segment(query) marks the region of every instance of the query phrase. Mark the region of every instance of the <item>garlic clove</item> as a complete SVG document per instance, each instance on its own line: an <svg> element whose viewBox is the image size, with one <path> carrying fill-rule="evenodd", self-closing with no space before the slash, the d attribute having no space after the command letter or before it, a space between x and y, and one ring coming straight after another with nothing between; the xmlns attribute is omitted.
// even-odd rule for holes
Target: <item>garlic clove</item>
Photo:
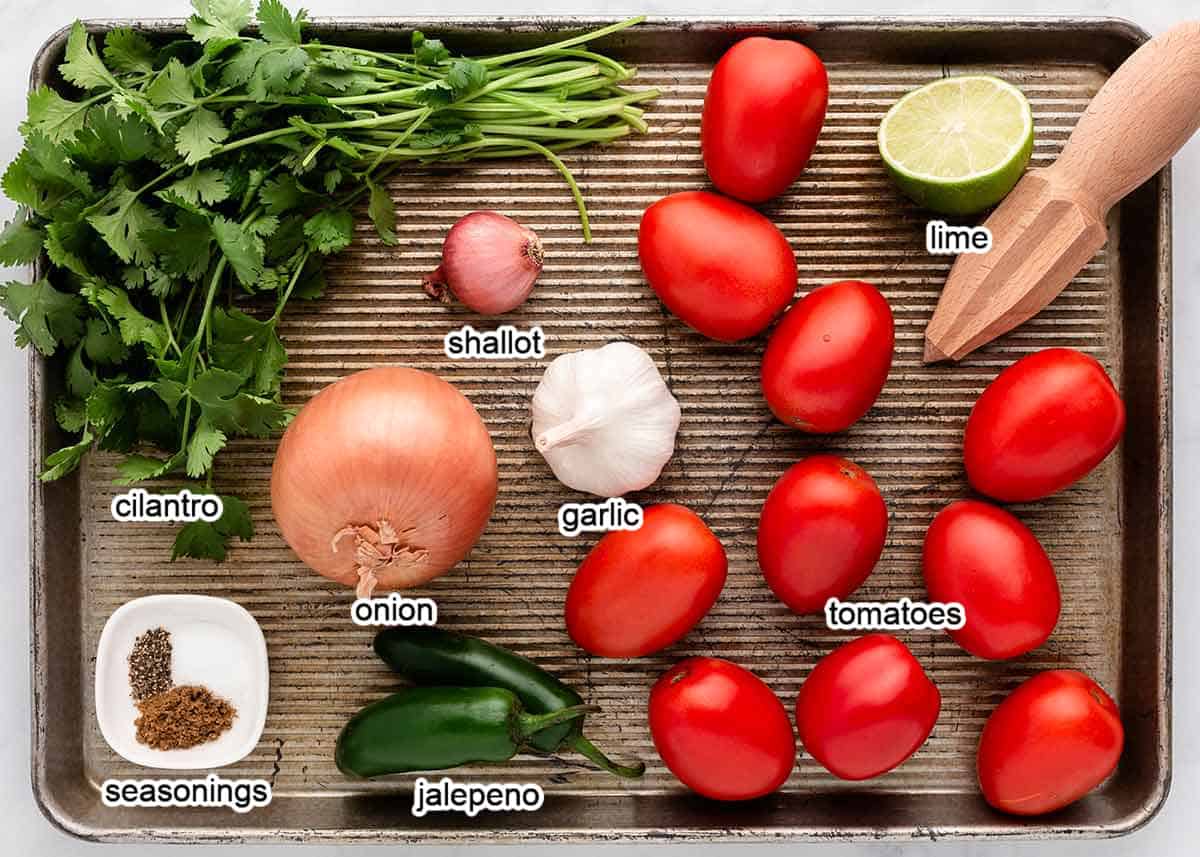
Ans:
<svg viewBox="0 0 1200 857"><path fill-rule="evenodd" d="M600 348L563 354L549 364L532 402L534 443L560 481L571 488L609 498L642 489L656 481L673 453L682 411L649 354L631 342L613 342Z"/></svg>

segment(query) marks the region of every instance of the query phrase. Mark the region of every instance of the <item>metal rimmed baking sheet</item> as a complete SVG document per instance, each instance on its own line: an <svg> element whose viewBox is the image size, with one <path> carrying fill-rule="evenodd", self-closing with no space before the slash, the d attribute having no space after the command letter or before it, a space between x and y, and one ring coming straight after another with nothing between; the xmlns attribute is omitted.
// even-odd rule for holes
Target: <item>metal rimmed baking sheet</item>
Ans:
<svg viewBox="0 0 1200 857"><path fill-rule="evenodd" d="M437 598L442 623L520 650L576 685L606 711L590 721L597 744L652 763L644 781L625 784L573 764L525 758L509 766L458 771L462 779L537 780L548 789L543 811L500 816L411 818L405 781L349 784L332 765L333 738L350 713L397 683L369 652L371 633L348 621L350 595L305 569L282 543L271 519L267 483L274 442L237 442L218 460L217 483L250 501L259 534L222 564L168 564L170 528L114 523L108 515L113 460L93 454L77 478L32 486L34 789L49 818L76 835L102 840L379 842L526 840L872 838L1111 835L1133 829L1155 812L1169 784L1170 518L1169 361L1169 172L1160 173L1113 211L1109 244L1046 312L957 366L922 367L921 336L950 263L923 251L924 214L900 198L886 179L873 136L885 109L906 90L945 73L992 72L1021 86L1034 106L1037 164L1053 159L1089 99L1145 34L1119 21L814 20L807 22L657 21L604 42L603 48L641 68L637 84L661 86L665 95L648 110L651 133L610 147L574 151L567 158L589 202L596 240L584 246L569 196L553 168L537 160L407 170L391 182L402 244L384 247L360 216L355 243L331 264L329 294L318 303L290 308L282 329L291 359L283 392L292 405L356 368L395 362L436 371L472 398L493 433L501 468L501 495L493 523L467 562L419 593ZM1016 357L1049 344L1076 347L1101 359L1126 396L1130 428L1118 453L1078 486L1046 501L1015 508L1044 542L1058 569L1064 597L1062 620L1048 645L1013 663L973 660L942 634L904 635L942 690L943 712L931 740L902 768L866 785L840 784L805 756L781 793L746 805L715 805L686 793L657 761L642 714L653 679L677 659L694 653L726 656L758 671L788 704L814 661L850 635L828 632L819 617L793 617L769 594L754 564L754 534L759 506L774 479L797 458L820 449L854 458L877 478L892 511L884 560L857 597L920 597L919 550L924 528L941 505L964 494L958 440L971 403L988 380ZM545 328L549 355L627 337L653 354L684 409L677 454L659 482L634 500L683 502L701 513L727 545L731 573L721 600L696 631L668 651L635 662L590 658L570 643L561 620L563 592L591 540L558 537L553 516L560 502L579 499L556 482L528 440L528 405L543 363L451 363L441 351L445 331L480 318L426 300L419 275L435 266L443 234L458 217L479 206L500 209L536 229L546 243L547 266L532 299L505 322ZM809 168L788 194L763 207L797 250L801 291L848 276L876 283L891 301L897 319L897 359L880 402L851 432L832 438L805 437L769 420L756 383L763 338L730 347L702 339L667 314L641 279L634 249L643 207L666 193L706 184L698 148L698 114L710 66L730 43L753 32L801 38L827 60L831 81L830 114ZM267 777L277 789L272 806L249 813L104 808L96 787L105 777L144 775L115 756L98 735L89 691L96 640L107 616L131 597L190 591L232 598L253 613L266 634L272 664L270 714L257 750L224 774ZM1128 732L1118 773L1096 794L1053 816L1025 821L992 813L974 790L973 753L982 720L1009 690L1039 668L1085 668L1118 698ZM493 52L550 40L585 21L375 21L317 22L320 37L398 48L413 27L443 35L456 52ZM52 420L60 368L35 359L31 367L33 474L62 439ZM33 69L34 82L51 81L65 35L48 41ZM178 31L181 22L140 22L152 32Z"/></svg>

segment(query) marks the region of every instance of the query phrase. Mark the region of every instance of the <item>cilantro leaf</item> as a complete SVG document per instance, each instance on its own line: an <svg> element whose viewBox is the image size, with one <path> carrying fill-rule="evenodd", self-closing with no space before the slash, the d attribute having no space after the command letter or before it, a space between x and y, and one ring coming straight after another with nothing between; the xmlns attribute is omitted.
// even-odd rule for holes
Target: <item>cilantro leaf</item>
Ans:
<svg viewBox="0 0 1200 857"><path fill-rule="evenodd" d="M309 257L293 290L293 297L306 300L312 300L320 297L324 294L326 283L321 257L313 255Z"/></svg>
<svg viewBox="0 0 1200 857"><path fill-rule="evenodd" d="M65 50L65 60L59 67L60 74L69 82L84 90L117 86L116 82L100 57L95 51L95 46L81 21L76 21L70 31Z"/></svg>
<svg viewBox="0 0 1200 857"><path fill-rule="evenodd" d="M211 367L198 375L188 387L187 395L200 405L203 415L215 426L228 433L240 433L263 437L286 424L287 412L279 403L269 399L241 392L242 378L238 373L215 367Z"/></svg>
<svg viewBox="0 0 1200 857"><path fill-rule="evenodd" d="M176 194L181 198L193 204L202 203L206 205L214 205L229 198L229 189L223 173L217 169L195 170L191 175L172 183L167 190Z"/></svg>
<svg viewBox="0 0 1200 857"><path fill-rule="evenodd" d="M43 230L29 222L27 218L19 214L0 231L0 265L11 266L29 264L35 261L41 251L45 236Z"/></svg>
<svg viewBox="0 0 1200 857"><path fill-rule="evenodd" d="M273 215L279 215L300 207L308 201L316 200L317 196L306 188L293 176L289 174L283 174L265 182L259 192L259 198L268 212Z"/></svg>
<svg viewBox="0 0 1200 857"><path fill-rule="evenodd" d="M454 90L456 99L471 93L483 87L488 81L489 76L487 67L477 61L464 59L460 59L453 62L446 76L446 80Z"/></svg>
<svg viewBox="0 0 1200 857"><path fill-rule="evenodd" d="M435 65L450 59L450 52L439 39L429 39L420 31L414 31L411 38L412 52L417 63L424 65Z"/></svg>
<svg viewBox="0 0 1200 857"><path fill-rule="evenodd" d="M256 15L262 37L269 43L299 45L301 40L301 27L307 13L303 9L299 10L294 19L279 0L260 0Z"/></svg>
<svg viewBox="0 0 1200 857"><path fill-rule="evenodd" d="M85 399L92 391L96 382L94 373L88 368L83 359L83 346L82 342L73 348L67 363L65 377L67 388L72 395Z"/></svg>
<svg viewBox="0 0 1200 857"><path fill-rule="evenodd" d="M221 82L223 86L232 87L244 85L253 77L258 64L264 55L272 50L271 46L261 41L248 41L240 44L237 50L229 60L222 71Z"/></svg>
<svg viewBox="0 0 1200 857"><path fill-rule="evenodd" d="M104 166L114 166L122 163L138 161L150 154L156 146L156 140L150 127L138 114L130 113L123 116L114 108L92 108L87 115L86 126L80 129L73 140L64 143L66 149L81 162Z"/></svg>
<svg viewBox="0 0 1200 857"><path fill-rule="evenodd" d="M27 99L27 116L21 127L22 133L27 134L31 131L38 131L44 134L54 143L59 143L70 139L83 127L88 104L67 100L45 84L29 92Z"/></svg>
<svg viewBox="0 0 1200 857"><path fill-rule="evenodd" d="M122 339L118 330L113 330L104 318L92 317L86 321L86 332L81 343L84 351L90 360L99 363L117 364L123 361L128 355L128 349Z"/></svg>
<svg viewBox="0 0 1200 857"><path fill-rule="evenodd" d="M166 105L189 105L194 103L196 99L195 89L186 68L178 58L172 58L158 74L146 89L146 95L152 105L159 107Z"/></svg>
<svg viewBox="0 0 1200 857"><path fill-rule="evenodd" d="M86 424L86 417L83 401L64 397L57 400L55 404L55 416L57 424L67 432L76 433L83 431Z"/></svg>
<svg viewBox="0 0 1200 857"><path fill-rule="evenodd" d="M223 506L223 515L215 522L196 521L186 524L178 533L172 550L172 562L182 556L203 559L210 559L220 562L226 558L229 541L236 535L242 542L253 539L254 529L249 509L244 502L233 496L221 495Z"/></svg>
<svg viewBox="0 0 1200 857"><path fill-rule="evenodd" d="M88 423L94 427L101 438L120 422L126 410L127 398L126 393L117 382L99 382L94 385L86 400L86 416Z"/></svg>
<svg viewBox="0 0 1200 857"><path fill-rule="evenodd" d="M488 69L483 64L472 60L460 59L453 62L443 78L433 80L417 88L413 94L414 100L431 107L443 107L451 104L483 87L488 82Z"/></svg>
<svg viewBox="0 0 1200 857"><path fill-rule="evenodd" d="M46 228L46 236L44 246L48 257L53 264L84 277L91 276L84 255L88 241L88 230L82 228L80 222L74 219L50 222Z"/></svg>
<svg viewBox="0 0 1200 857"><path fill-rule="evenodd" d="M83 457L91 448L95 439L91 432L85 431L77 443L58 450L46 457L45 462L46 468L39 476L40 481L51 481L61 478L77 469Z"/></svg>
<svg viewBox="0 0 1200 857"><path fill-rule="evenodd" d="M198 280L208 269L211 259L213 232L208 217L189 211L182 211L176 217L177 226L173 229L162 229L149 231L144 238L153 249L165 273L193 281Z"/></svg>
<svg viewBox="0 0 1200 857"><path fill-rule="evenodd" d="M396 214L393 200L384 188L368 180L369 198L368 213L382 242L387 245L394 246L398 244L398 239L396 233Z"/></svg>
<svg viewBox="0 0 1200 857"><path fill-rule="evenodd" d="M292 46L287 48L271 50L264 53L256 66L255 73L248 83L248 94L257 101L267 101L271 95L296 94L302 90L309 64L309 54L300 46Z"/></svg>
<svg viewBox="0 0 1200 857"><path fill-rule="evenodd" d="M236 39L242 30L248 26L252 17L250 0L193 0L194 14L187 20L186 30L197 41L203 44L216 40Z"/></svg>
<svg viewBox="0 0 1200 857"><path fill-rule="evenodd" d="M129 346L141 344L147 346L153 356L161 356L166 350L168 342L167 330L163 325L140 312L132 303L127 292L121 289L95 281L86 284L83 291L90 302L106 310L117 321L122 341Z"/></svg>
<svg viewBox="0 0 1200 857"><path fill-rule="evenodd" d="M304 225L304 232L314 249L326 255L340 251L350 244L353 237L353 216L349 210L336 208L324 209L308 219Z"/></svg>
<svg viewBox="0 0 1200 857"><path fill-rule="evenodd" d="M198 107L192 114L186 123L179 128L176 138L176 148L186 164L193 165L207 158L229 136L229 132L216 112L204 107Z"/></svg>
<svg viewBox="0 0 1200 857"><path fill-rule="evenodd" d="M41 215L51 216L56 206L67 197L77 194L91 197L93 191L89 177L72 164L64 148L54 143L43 132L34 131L27 136L25 147L5 172L0 184L8 197L19 205L23 205Z"/></svg>
<svg viewBox="0 0 1200 857"><path fill-rule="evenodd" d="M256 236L248 234L244 226L217 214L211 221L211 230L218 246L227 259L239 281L248 289L252 289L262 277L265 251L262 239Z"/></svg>
<svg viewBox="0 0 1200 857"><path fill-rule="evenodd" d="M129 485L149 479L159 478L166 475L179 467L184 458L183 453L178 453L172 457L164 459L142 454L131 454L117 464L118 476L114 480L114 484L121 485Z"/></svg>
<svg viewBox="0 0 1200 857"><path fill-rule="evenodd" d="M228 310L217 308L212 317L213 344L209 348L216 366L236 373L251 385L252 390L259 394L269 394L278 390L280 373L287 361L287 354L278 336L274 319L260 321L235 308Z"/></svg>
<svg viewBox="0 0 1200 857"><path fill-rule="evenodd" d="M135 74L150 74L153 70L154 48L144 35L128 27L123 27L109 31L104 38L103 55L109 66L119 72Z"/></svg>
<svg viewBox="0 0 1200 857"><path fill-rule="evenodd" d="M153 251L144 237L148 231L163 227L163 222L160 215L139 199L137 193L125 185L119 185L107 197L100 209L103 213L92 214L86 219L123 262L135 262L140 265L150 265L153 261Z"/></svg>
<svg viewBox="0 0 1200 857"><path fill-rule="evenodd" d="M211 424L205 416L198 420L188 444L186 466L186 472L189 477L199 478L211 469L215 454L224 447L227 441L226 434Z"/></svg>
<svg viewBox="0 0 1200 857"><path fill-rule="evenodd" d="M84 306L78 295L59 292L43 277L32 284L12 281L0 286L0 305L9 319L16 323L16 342L19 348L31 343L42 355L51 356L59 345L74 345L85 331L81 316Z"/></svg>

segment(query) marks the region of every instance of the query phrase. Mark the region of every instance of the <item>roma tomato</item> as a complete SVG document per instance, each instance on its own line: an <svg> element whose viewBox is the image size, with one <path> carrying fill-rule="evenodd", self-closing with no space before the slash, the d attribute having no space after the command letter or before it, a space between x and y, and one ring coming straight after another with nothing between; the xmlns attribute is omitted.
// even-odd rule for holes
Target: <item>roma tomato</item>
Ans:
<svg viewBox="0 0 1200 857"><path fill-rule="evenodd" d="M1125 409L1120 396L1102 366L1091 357L1070 349L1051 348L1026 356L1004 370L983 392L969 416L964 439L964 459L968 479L977 491L1005 502L1022 502L1042 498L1067 487L1086 475L1114 449L1125 428Z"/></svg>
<svg viewBox="0 0 1200 857"><path fill-rule="evenodd" d="M792 299L798 281L794 254L785 236L763 214L732 200L704 191L673 193L646 209L639 228L639 258L647 281L668 309L701 334L730 343L759 333Z"/></svg>
<svg viewBox="0 0 1200 857"><path fill-rule="evenodd" d="M1086 675L1075 670L1055 670L1039 673L1018 686L994 711L983 728L977 755L978 778L985 800L998 810L1019 815L1038 815L1059 809L1083 797L1112 773L1122 752L1124 732L1117 706L1098 684Z"/></svg>
<svg viewBox="0 0 1200 857"><path fill-rule="evenodd" d="M701 122L701 146L705 166L714 185L724 193L748 202L760 202L782 193L800 175L809 160L824 120L828 98L828 80L824 65L816 54L798 42L753 36L737 43L725 53L714 69L705 98Z"/></svg>
<svg viewBox="0 0 1200 857"><path fill-rule="evenodd" d="M872 633L841 646L819 661L802 685L796 701L796 722L801 744L823 766L840 779L863 780L885 773L909 758L928 738L940 712L940 693L907 647L893 636Z"/></svg>
<svg viewBox="0 0 1200 857"><path fill-rule="evenodd" d="M1060 609L1060 593L1054 569L1039 541L1027 527L1007 511L982 501L962 500L950 504L937 515L927 531L923 553L924 579L931 600L963 604L966 624L947 633L971 654L988 659L1010 659L1038 647L1050 636L1057 622Z"/></svg>
<svg viewBox="0 0 1200 857"><path fill-rule="evenodd" d="M770 588L794 613L820 612L830 597L845 598L868 577L883 551L888 525L887 507L873 479L858 465L839 457L820 455L801 460L782 475L770 492L761 511L757 540L758 561Z"/></svg>
<svg viewBox="0 0 1200 857"><path fill-rule="evenodd" d="M585 650L604 657L640 657L665 647L684 636L702 619L715 602L726 580L727 558L721 542L695 513L679 505L665 504L645 508L642 528L635 531L612 531L601 538L581 564L567 592L565 615L567 630L574 641Z"/></svg>
<svg viewBox="0 0 1200 857"><path fill-rule="evenodd" d="M685 785L705 797L726 801L752 799L772 792L785 782L795 764L795 739L786 710L774 693L754 673L723 659L700 657L684 660L663 675L652 688L649 704L649 728L657 751L671 772Z"/></svg>
<svg viewBox="0 0 1200 857"><path fill-rule="evenodd" d="M843 431L864 415L875 402L887 378L894 352L894 321L888 302L874 286L861 281L843 281L819 287L794 304L772 333L764 357L761 373L763 393L770 408L782 422L806 432L823 433Z"/></svg>

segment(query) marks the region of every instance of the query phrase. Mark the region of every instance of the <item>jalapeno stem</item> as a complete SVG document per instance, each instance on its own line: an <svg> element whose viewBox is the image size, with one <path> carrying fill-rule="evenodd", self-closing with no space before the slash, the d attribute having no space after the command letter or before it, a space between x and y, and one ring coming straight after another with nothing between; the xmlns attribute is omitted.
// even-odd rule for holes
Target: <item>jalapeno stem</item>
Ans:
<svg viewBox="0 0 1200 857"><path fill-rule="evenodd" d="M640 761L630 766L618 764L610 759L584 736L581 734L576 736L569 744L573 749L601 768L615 775L626 778L640 778L645 772L645 763Z"/></svg>
<svg viewBox="0 0 1200 857"><path fill-rule="evenodd" d="M585 704L574 706L545 714L537 715L522 713L518 719L518 737L523 740L545 729L564 722L577 719L586 715L600 710L598 706Z"/></svg>

